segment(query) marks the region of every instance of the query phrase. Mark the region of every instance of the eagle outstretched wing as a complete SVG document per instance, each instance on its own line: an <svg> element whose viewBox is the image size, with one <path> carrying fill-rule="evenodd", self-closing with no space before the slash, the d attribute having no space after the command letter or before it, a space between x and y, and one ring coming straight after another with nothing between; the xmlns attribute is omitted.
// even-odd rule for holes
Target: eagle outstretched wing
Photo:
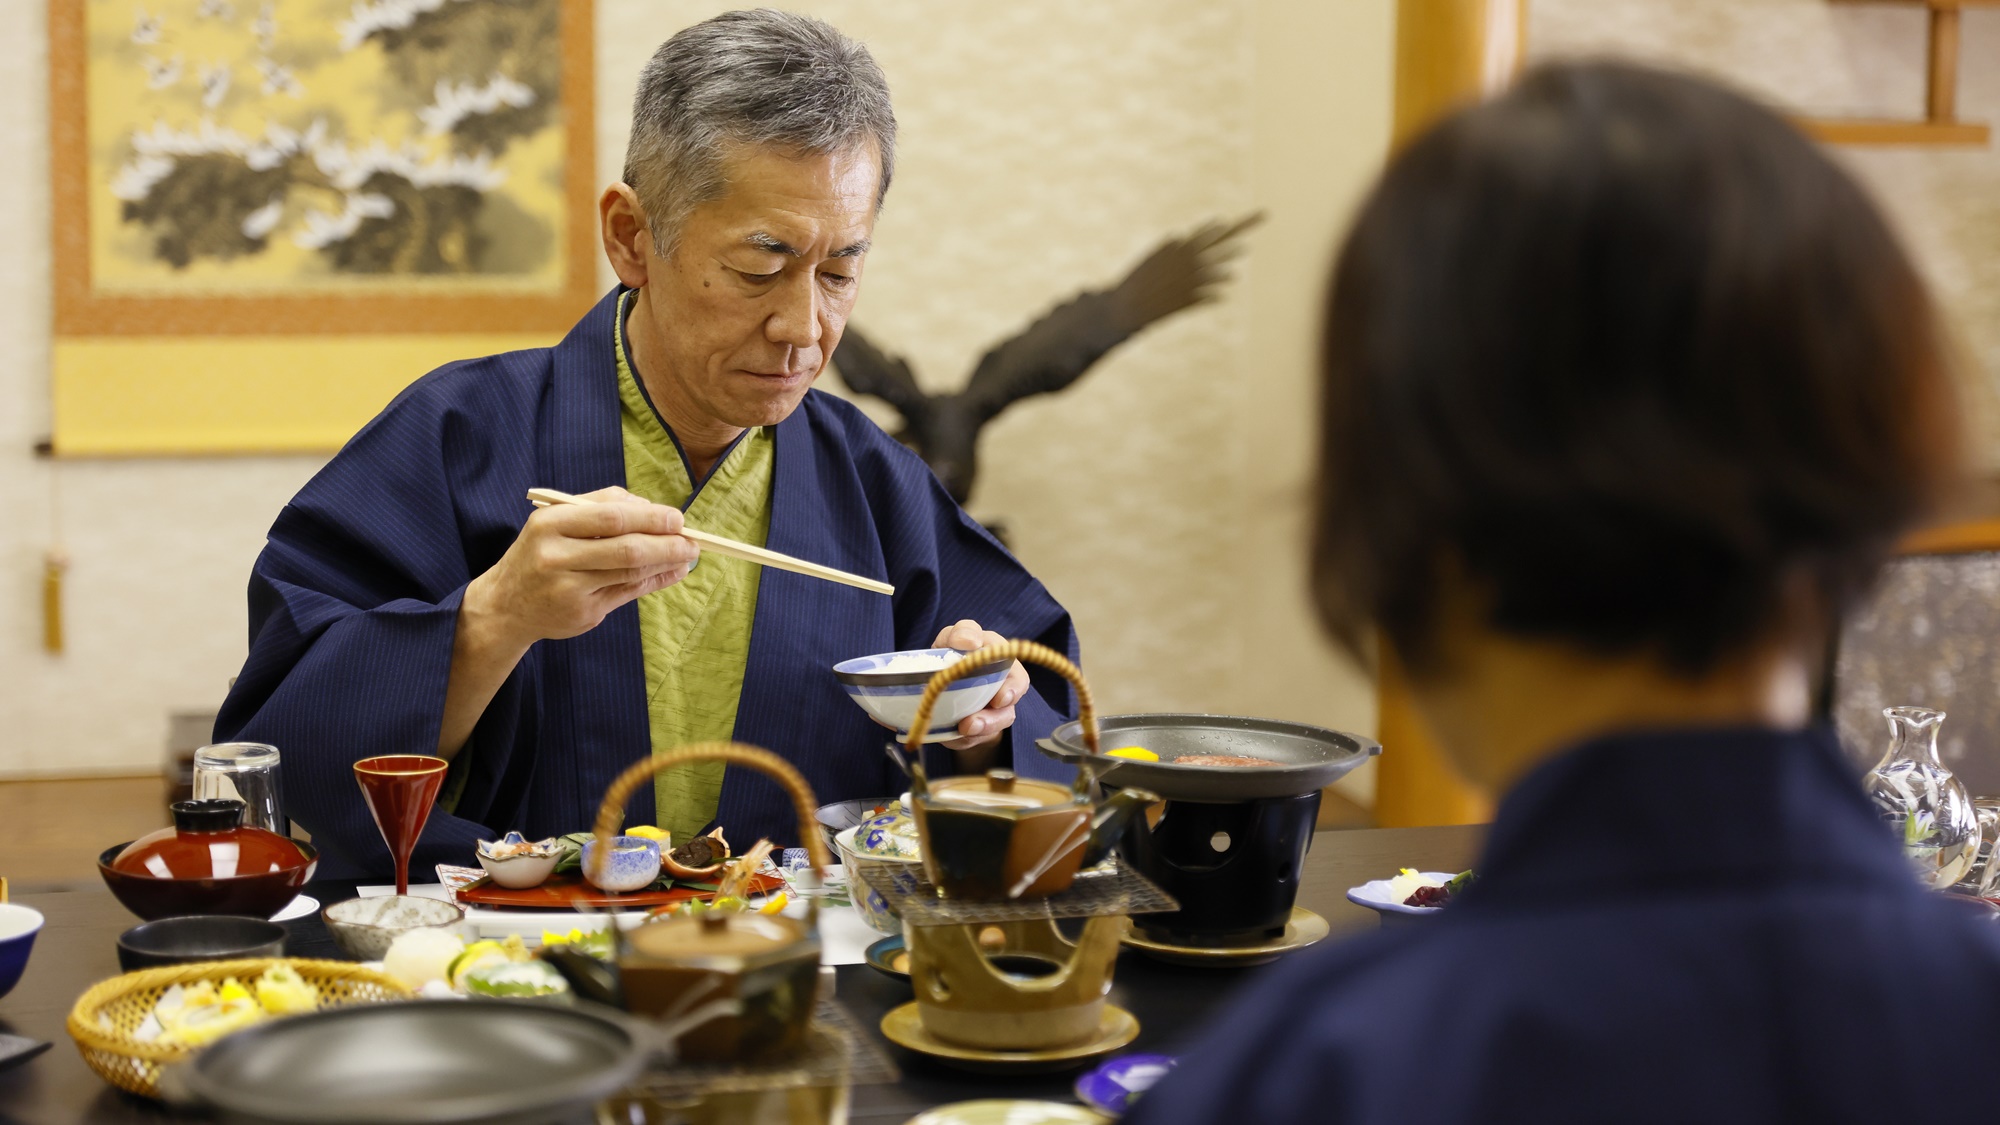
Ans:
<svg viewBox="0 0 2000 1125"><path fill-rule="evenodd" d="M907 420L917 420L927 404L927 397L919 387L907 361L882 351L851 325L846 328L831 360L847 388L854 393L876 397L888 402Z"/></svg>
<svg viewBox="0 0 2000 1125"><path fill-rule="evenodd" d="M1217 300L1216 288L1229 278L1225 268L1242 250L1238 237L1263 219L1259 212L1232 223L1210 222L1184 238L1170 239L1150 252L1118 285L1108 290L1085 292L1059 306L982 357L964 393L975 415L982 421L991 419L1019 399L1066 389L1105 354L1151 324L1177 312Z"/></svg>

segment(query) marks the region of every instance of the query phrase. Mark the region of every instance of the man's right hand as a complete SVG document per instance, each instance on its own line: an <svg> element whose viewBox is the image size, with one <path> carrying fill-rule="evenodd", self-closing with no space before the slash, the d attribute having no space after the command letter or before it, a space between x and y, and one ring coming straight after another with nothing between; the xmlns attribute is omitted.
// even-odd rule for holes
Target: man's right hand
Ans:
<svg viewBox="0 0 2000 1125"><path fill-rule="evenodd" d="M683 514L671 506L656 504L612 486L581 497L597 502L583 505L557 505L535 510L499 562L468 585L463 601L461 628L475 620L479 629L507 647L525 648L536 641L576 636L593 628L617 607L684 579L698 556L699 546L682 536Z"/></svg>
<svg viewBox="0 0 2000 1125"><path fill-rule="evenodd" d="M573 637L596 627L614 609L684 579L696 560L699 546L681 535L683 513L612 486L583 496L593 504L552 506L534 511L500 560L468 584L461 602L439 734L439 753L449 759L464 745L484 710L531 645L540 640Z"/></svg>

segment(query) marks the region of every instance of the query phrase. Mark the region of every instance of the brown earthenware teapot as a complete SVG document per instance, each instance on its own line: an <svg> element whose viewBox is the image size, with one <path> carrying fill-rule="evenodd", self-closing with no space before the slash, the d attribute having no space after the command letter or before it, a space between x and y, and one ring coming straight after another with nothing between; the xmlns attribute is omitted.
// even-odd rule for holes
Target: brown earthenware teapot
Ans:
<svg viewBox="0 0 2000 1125"><path fill-rule="evenodd" d="M1131 817L1160 798L1142 789L1123 789L1101 803L1093 801L1090 772L1080 768L1072 785L1022 778L1007 770L929 781L921 766L921 741L937 697L956 679L1002 660L1022 659L1044 665L1064 676L1077 689L1081 725L1089 752L1098 753L1094 704L1081 672L1061 654L1034 642L1008 641L985 648L935 673L920 700L906 749L911 765L911 796L927 877L948 896L969 899L1043 898L1069 889L1079 869L1097 864L1109 854Z"/></svg>
<svg viewBox="0 0 2000 1125"><path fill-rule="evenodd" d="M627 1010L674 1027L672 1038L681 1059L704 1062L759 1062L780 1058L804 1046L819 991L821 945L817 932L817 901L809 899L807 920L720 909L655 918L621 936L617 953L618 987ZM817 803L805 781L789 763L767 751L735 743L708 743L679 748L634 765L612 783L598 812L595 856L605 855L632 792L659 771L685 762L717 760L762 770L786 789L798 813L800 838L815 869L823 872L830 859L813 815Z"/></svg>

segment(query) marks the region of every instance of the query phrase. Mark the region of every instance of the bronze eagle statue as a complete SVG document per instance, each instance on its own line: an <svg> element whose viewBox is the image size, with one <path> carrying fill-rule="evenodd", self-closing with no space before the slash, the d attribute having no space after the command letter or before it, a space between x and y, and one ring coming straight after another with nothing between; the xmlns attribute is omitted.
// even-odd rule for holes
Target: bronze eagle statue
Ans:
<svg viewBox="0 0 2000 1125"><path fill-rule="evenodd" d="M1150 325L1183 310L1218 300L1218 287L1230 277L1224 267L1242 251L1237 238L1262 219L1261 212L1230 223L1211 221L1185 237L1168 239L1148 254L1114 287L1076 295L982 356L963 390L945 394L927 394L919 386L907 361L883 351L850 324L831 360L850 392L883 399L899 413L903 426L893 435L921 455L957 502L966 504L975 481L979 430L1018 400L1068 388L1108 352Z"/></svg>

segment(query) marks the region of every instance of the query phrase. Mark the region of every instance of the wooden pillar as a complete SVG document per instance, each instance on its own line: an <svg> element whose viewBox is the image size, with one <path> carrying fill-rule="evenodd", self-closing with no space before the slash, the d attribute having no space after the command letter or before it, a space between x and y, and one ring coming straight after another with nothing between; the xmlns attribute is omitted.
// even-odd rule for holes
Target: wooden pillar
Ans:
<svg viewBox="0 0 2000 1125"><path fill-rule="evenodd" d="M1950 122L1955 119L1958 62L1960 38L1960 10L1955 7L1938 6L1929 9L1930 29L1927 64L1927 119L1933 122Z"/></svg>
<svg viewBox="0 0 2000 1125"><path fill-rule="evenodd" d="M1395 91L1391 145L1397 147L1446 112L1504 88L1518 70L1525 41L1525 0L1399 0L1397 9Z"/></svg>
<svg viewBox="0 0 2000 1125"><path fill-rule="evenodd" d="M1399 0L1397 12L1395 96L1391 145L1399 147L1446 112L1505 88L1519 69L1525 37L1525 0ZM1384 827L1482 823L1492 818L1492 798L1463 779L1444 755L1414 707L1400 668L1385 644L1378 677L1378 738L1384 747L1379 766L1374 821Z"/></svg>

